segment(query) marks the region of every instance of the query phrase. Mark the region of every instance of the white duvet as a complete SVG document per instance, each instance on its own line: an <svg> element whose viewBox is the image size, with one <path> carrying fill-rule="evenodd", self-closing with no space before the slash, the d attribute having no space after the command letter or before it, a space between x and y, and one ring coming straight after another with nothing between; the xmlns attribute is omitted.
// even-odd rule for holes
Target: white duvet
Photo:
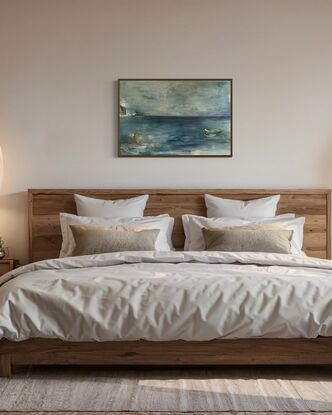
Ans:
<svg viewBox="0 0 332 415"><path fill-rule="evenodd" d="M180 339L198 341L222 338L286 338L332 336L332 261L278 254L247 253L197 252L123 252L110 254L49 260L25 266L0 277L0 337L12 340L22 340L34 337L63 339L71 341L113 341L145 339L155 341L163 341Z"/></svg>

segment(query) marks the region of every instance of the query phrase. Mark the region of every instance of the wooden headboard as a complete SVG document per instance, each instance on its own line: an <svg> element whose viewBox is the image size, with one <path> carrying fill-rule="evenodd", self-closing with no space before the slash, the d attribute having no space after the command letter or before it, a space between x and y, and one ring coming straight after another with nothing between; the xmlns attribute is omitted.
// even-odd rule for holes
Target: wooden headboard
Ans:
<svg viewBox="0 0 332 415"><path fill-rule="evenodd" d="M31 262L57 257L61 246L61 233L59 219L59 212L76 213L76 209L73 195L77 193L87 196L105 199L116 199L133 197L143 194L150 195L144 215L156 215L164 213L168 213L175 218L175 224L173 236L173 241L175 248L179 249L183 248L184 236L181 219L181 215L187 213L205 216L206 212L204 200L204 193L210 194L227 198L247 200L281 193L281 199L278 206L278 214L287 213L294 213L299 216L306 216L304 242L304 250L308 255L323 258L330 258L330 241L331 235L330 212L330 200L331 194L330 190L320 189L308 190L282 190L278 189L250 190L190 189L169 190L165 189L117 189L107 190L67 189L63 190L53 189L29 190L29 253Z"/></svg>

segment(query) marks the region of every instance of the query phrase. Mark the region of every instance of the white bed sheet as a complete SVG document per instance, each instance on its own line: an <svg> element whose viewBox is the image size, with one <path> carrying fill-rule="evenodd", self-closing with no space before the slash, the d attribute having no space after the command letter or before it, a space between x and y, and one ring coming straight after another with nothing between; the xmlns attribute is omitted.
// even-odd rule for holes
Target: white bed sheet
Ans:
<svg viewBox="0 0 332 415"><path fill-rule="evenodd" d="M221 338L314 338L318 336L332 336L332 261L278 254L252 253L193 252L123 252L90 256L49 260L27 265L0 277L0 337L15 341L36 337L43 338L56 338L71 341L115 341L144 339L154 341L186 340L199 341Z"/></svg>

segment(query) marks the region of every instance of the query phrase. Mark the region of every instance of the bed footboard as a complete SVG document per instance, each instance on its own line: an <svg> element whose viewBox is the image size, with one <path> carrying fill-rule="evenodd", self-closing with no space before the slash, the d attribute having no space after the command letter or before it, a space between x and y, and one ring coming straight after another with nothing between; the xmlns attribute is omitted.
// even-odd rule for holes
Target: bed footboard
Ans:
<svg viewBox="0 0 332 415"><path fill-rule="evenodd" d="M45 365L49 364L70 365L199 365L332 365L332 338L325 338L321 337L314 339L256 339L216 340L201 342L178 341L164 342L138 341L116 342L71 342L59 340L34 339L18 342L13 342L6 340L0 340L0 376L11 376L11 365Z"/></svg>
<svg viewBox="0 0 332 415"><path fill-rule="evenodd" d="M0 377L10 377L11 375L11 360L10 355L2 354L0 354Z"/></svg>

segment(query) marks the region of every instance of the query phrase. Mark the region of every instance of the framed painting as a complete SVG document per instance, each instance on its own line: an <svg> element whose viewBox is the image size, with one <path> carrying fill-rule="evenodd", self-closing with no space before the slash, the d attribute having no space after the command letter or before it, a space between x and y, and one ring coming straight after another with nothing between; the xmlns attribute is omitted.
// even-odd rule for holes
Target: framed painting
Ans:
<svg viewBox="0 0 332 415"><path fill-rule="evenodd" d="M118 109L119 113L118 126L118 153L120 157L232 157L232 79L118 79Z"/></svg>

